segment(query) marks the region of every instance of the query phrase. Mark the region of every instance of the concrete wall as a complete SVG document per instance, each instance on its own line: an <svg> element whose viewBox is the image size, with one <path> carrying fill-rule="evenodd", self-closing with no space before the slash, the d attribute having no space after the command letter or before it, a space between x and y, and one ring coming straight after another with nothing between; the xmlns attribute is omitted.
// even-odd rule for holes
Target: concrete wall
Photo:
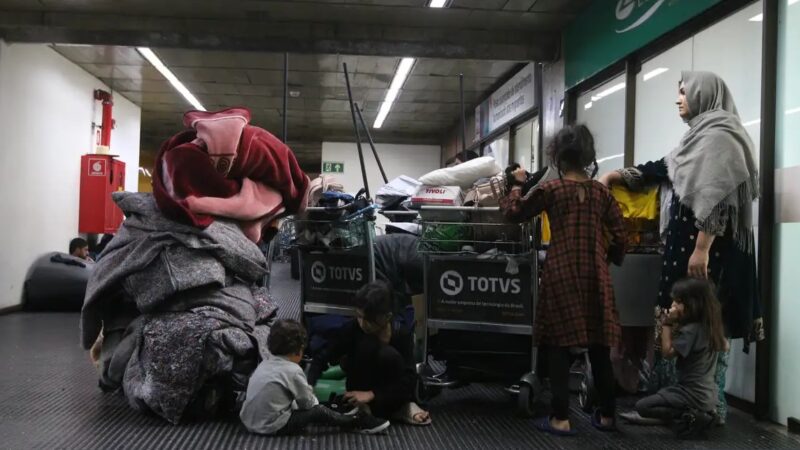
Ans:
<svg viewBox="0 0 800 450"><path fill-rule="evenodd" d="M439 168L441 155L441 147L434 145L375 144L389 182L402 174L416 179L428 172ZM364 185L362 178L356 143L322 142L322 163L326 161L344 163L344 174L326 174L334 177L343 184L346 192L354 194ZM374 198L377 191L384 183L377 165L368 144L364 148L366 170L371 194ZM380 229L385 221L383 216L378 216L378 226Z"/></svg>
<svg viewBox="0 0 800 450"><path fill-rule="evenodd" d="M36 257L49 251L67 251L69 240L78 235L80 156L92 150L93 90L98 88L108 90L107 86L45 45L33 44L7 44L0 41L0 194L0 209L4 213L0 225L0 245L4 250L4 257L0 259L0 309L21 304L23 281L28 268ZM127 163L126 189L136 191L139 147L140 108L117 94L114 111L117 127L112 133L112 151Z"/></svg>
<svg viewBox="0 0 800 450"><path fill-rule="evenodd" d="M387 176L389 180L401 175L405 175L416 179L428 172L439 168L441 150L441 146L431 145L376 144L376 148ZM362 178L357 148L355 143L323 142L322 147L322 162L330 161L344 163L344 174L329 174L341 181L347 192L354 194L364 185ZM370 191L374 197L378 189L384 185L380 172L368 144L363 147Z"/></svg>

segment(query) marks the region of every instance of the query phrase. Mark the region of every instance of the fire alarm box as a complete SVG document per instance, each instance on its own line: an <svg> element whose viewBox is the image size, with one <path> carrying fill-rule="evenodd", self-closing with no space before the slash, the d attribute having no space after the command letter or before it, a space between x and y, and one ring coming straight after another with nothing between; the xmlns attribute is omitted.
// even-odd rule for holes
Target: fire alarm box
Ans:
<svg viewBox="0 0 800 450"><path fill-rule="evenodd" d="M80 207L79 214L79 232L95 234L114 234L122 223L123 213L112 199L112 193L124 190L125 166L124 162L114 159L114 155L88 154L81 157Z"/></svg>

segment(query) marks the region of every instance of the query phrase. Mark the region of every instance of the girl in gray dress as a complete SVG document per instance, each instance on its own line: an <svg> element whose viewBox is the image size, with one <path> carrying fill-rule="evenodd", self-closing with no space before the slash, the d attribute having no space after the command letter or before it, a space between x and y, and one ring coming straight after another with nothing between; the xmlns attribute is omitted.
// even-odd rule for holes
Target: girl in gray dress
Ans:
<svg viewBox="0 0 800 450"><path fill-rule="evenodd" d="M717 405L717 387L715 381L715 374L718 353L728 350L724 333L720 305L713 292L713 286L709 281L693 278L686 278L674 284L671 291L673 300L661 337L661 347L663 358L676 359L678 384L661 389L655 394L638 401L635 408L641 417L662 420L672 425L680 437L690 438L701 436L714 421Z"/></svg>

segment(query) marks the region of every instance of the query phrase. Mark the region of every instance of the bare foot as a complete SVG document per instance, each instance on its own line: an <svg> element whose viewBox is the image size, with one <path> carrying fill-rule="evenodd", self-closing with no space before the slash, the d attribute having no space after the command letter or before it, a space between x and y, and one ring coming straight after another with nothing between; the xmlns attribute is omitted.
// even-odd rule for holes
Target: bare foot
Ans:
<svg viewBox="0 0 800 450"><path fill-rule="evenodd" d="M607 417L600 415L600 421L601 425L605 427L608 426L612 426L614 425L614 421L613 417Z"/></svg>
<svg viewBox="0 0 800 450"><path fill-rule="evenodd" d="M430 413L426 411L420 411L413 415L413 419L415 423L421 424L424 423L430 419Z"/></svg>
<svg viewBox="0 0 800 450"><path fill-rule="evenodd" d="M550 418L550 423L551 427L557 430L562 431L569 431L572 429L571 428L569 420L559 420L554 417Z"/></svg>

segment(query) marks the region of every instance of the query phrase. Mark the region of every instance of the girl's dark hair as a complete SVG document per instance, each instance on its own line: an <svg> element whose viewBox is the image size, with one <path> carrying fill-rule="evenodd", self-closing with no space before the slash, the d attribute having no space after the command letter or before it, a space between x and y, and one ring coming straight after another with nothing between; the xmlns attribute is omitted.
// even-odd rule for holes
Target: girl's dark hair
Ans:
<svg viewBox="0 0 800 450"><path fill-rule="evenodd" d="M364 320L377 324L384 324L391 318L393 297L392 291L386 282L380 281L374 281L362 287L355 295L355 306L362 311Z"/></svg>
<svg viewBox="0 0 800 450"><path fill-rule="evenodd" d="M593 136L587 127L582 124L566 126L559 131L550 144L548 150L552 163L558 171L560 177L563 172L570 170L577 171L585 170L592 165L593 169L591 176L593 179L597 174L598 168Z"/></svg>
<svg viewBox="0 0 800 450"><path fill-rule="evenodd" d="M281 356L297 354L305 348L307 339L307 333L303 326L295 320L283 319L276 321L271 327L268 339L267 347L271 354Z"/></svg>
<svg viewBox="0 0 800 450"><path fill-rule="evenodd" d="M672 288L671 295L674 301L682 304L684 308L683 314L680 320L682 324L697 322L703 324L708 334L712 351L724 351L727 347L722 320L721 306L714 292L714 286L710 281L693 278L686 278L675 283Z"/></svg>

